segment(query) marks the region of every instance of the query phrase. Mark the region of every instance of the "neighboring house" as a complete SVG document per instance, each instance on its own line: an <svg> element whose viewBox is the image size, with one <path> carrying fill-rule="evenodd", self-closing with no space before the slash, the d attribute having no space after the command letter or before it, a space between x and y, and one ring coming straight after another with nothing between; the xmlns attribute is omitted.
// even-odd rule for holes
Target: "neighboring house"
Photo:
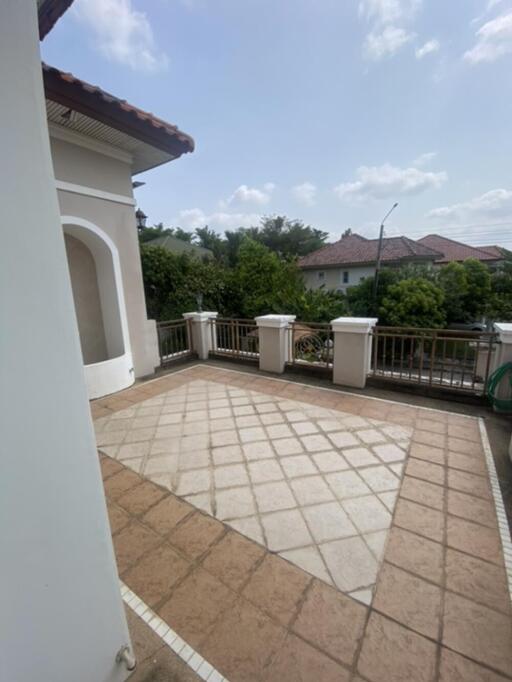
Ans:
<svg viewBox="0 0 512 682"><path fill-rule="evenodd" d="M175 254L187 253L190 255L195 256L201 259L206 258L213 258L213 252L210 250L200 246L190 243L171 235L165 235L144 243L145 246L159 246Z"/></svg>
<svg viewBox="0 0 512 682"><path fill-rule="evenodd" d="M475 259L492 267L495 267L504 261L504 250L497 246L488 246L474 247L452 239L436 234L430 234L418 240L418 243L422 244L442 254L440 258L435 261L435 265L444 265L453 262L462 262L470 258Z"/></svg>
<svg viewBox="0 0 512 682"><path fill-rule="evenodd" d="M341 238L338 242L323 247L299 260L299 265L302 270L306 284L310 289L316 289L323 286L327 289L345 292L351 286L355 286L366 278L374 276L376 264L379 239L367 239L357 234L352 234ZM441 253L428 246L412 240L406 237L391 237L383 239L381 258L381 266L396 267L411 263L431 265L441 257Z"/></svg>
<svg viewBox="0 0 512 682"><path fill-rule="evenodd" d="M89 396L93 398L115 392L132 384L135 378L150 374L159 363L159 356L155 321L147 319L132 189L133 175L170 161L194 149L194 140L174 126L58 69L43 64L43 75L52 158L82 351Z"/></svg>

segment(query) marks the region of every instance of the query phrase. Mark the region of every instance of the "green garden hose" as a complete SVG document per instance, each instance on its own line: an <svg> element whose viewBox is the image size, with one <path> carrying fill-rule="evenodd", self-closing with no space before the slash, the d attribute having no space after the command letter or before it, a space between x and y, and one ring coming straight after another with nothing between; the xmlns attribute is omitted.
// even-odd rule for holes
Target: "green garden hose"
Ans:
<svg viewBox="0 0 512 682"><path fill-rule="evenodd" d="M501 381L504 380L507 375L511 393L512 393L512 362L508 362L495 370L489 378L487 392L496 411L503 412L512 412L512 398L506 399L500 399L495 396L496 392Z"/></svg>

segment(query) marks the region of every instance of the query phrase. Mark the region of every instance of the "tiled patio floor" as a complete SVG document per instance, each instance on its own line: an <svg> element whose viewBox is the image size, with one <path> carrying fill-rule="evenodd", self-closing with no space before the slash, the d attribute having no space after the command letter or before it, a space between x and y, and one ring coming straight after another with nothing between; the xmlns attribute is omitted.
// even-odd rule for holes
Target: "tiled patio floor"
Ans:
<svg viewBox="0 0 512 682"><path fill-rule="evenodd" d="M240 680L368 680L375 682L428 680L497 682L512 678L512 621L503 557L477 420L322 390L201 365L141 386L92 405L98 420L100 449L112 455L101 459L119 571L125 583L232 682ZM370 587L378 577L371 607L341 593ZM293 513L294 520L283 533L282 517ZM287 498L286 509L272 507ZM369 602L370 594L354 595ZM405 459L405 476L399 469Z"/></svg>

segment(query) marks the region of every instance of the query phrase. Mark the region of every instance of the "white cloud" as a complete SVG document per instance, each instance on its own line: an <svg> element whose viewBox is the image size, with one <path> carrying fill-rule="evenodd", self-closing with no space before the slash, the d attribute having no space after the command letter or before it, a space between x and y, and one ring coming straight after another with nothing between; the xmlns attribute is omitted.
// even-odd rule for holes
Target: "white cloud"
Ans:
<svg viewBox="0 0 512 682"><path fill-rule="evenodd" d="M232 213L224 211L213 212L209 214L198 208L180 210L178 218L174 222L186 230L194 230L199 227L207 225L213 229L217 228L220 232L228 229L235 229L239 227L249 227L260 224L261 215L254 213Z"/></svg>
<svg viewBox="0 0 512 682"><path fill-rule="evenodd" d="M472 49L467 51L464 55L464 60L472 64L484 62L493 62L506 55L512 53L512 9L507 12L485 23L476 33L476 43Z"/></svg>
<svg viewBox="0 0 512 682"><path fill-rule="evenodd" d="M315 203L317 188L313 183L307 181L292 188L292 192L295 198L301 203L306 206L313 206Z"/></svg>
<svg viewBox="0 0 512 682"><path fill-rule="evenodd" d="M467 201L433 209L427 215L426 217L448 223L453 223L470 222L476 220L480 220L508 218L512 218L512 190L500 189L494 189Z"/></svg>
<svg viewBox="0 0 512 682"><path fill-rule="evenodd" d="M415 55L417 59L421 59L426 56L435 52L439 51L440 47L440 43L437 39L433 39L426 42L420 47L415 50Z"/></svg>
<svg viewBox="0 0 512 682"><path fill-rule="evenodd" d="M270 201L272 193L275 188L274 183L265 183L262 188L254 188L248 187L245 183L239 186L228 199L219 201L220 208L226 208L232 204L244 204L251 203L257 205L265 205Z"/></svg>
<svg viewBox="0 0 512 682"><path fill-rule="evenodd" d="M434 151L435 152L430 152L424 153L420 155L414 160L412 165L415 167L423 167L429 164L439 153Z"/></svg>
<svg viewBox="0 0 512 682"><path fill-rule="evenodd" d="M165 54L157 50L151 26L144 12L137 11L132 6L131 0L77 0L73 7L73 14L94 33L97 49L110 60L128 66L136 71L150 72L160 70L167 67L168 59Z"/></svg>
<svg viewBox="0 0 512 682"><path fill-rule="evenodd" d="M357 179L352 182L342 183L333 189L341 200L348 201L356 201L365 200L370 198L375 199L396 198L402 195L409 195L418 194L427 190L440 187L447 179L447 172L426 172L414 167L406 168L400 168L387 164L377 167L371 167L363 166L357 169L356 173Z"/></svg>
<svg viewBox="0 0 512 682"><path fill-rule="evenodd" d="M410 20L422 4L422 0L360 0L359 7L359 13L367 19L371 21L375 21L382 24L389 24L401 20Z"/></svg>
<svg viewBox="0 0 512 682"><path fill-rule="evenodd" d="M375 61L394 55L398 51L415 37L415 34L404 29L393 26L387 26L380 32L372 31L366 35L363 47L363 51L366 58Z"/></svg>

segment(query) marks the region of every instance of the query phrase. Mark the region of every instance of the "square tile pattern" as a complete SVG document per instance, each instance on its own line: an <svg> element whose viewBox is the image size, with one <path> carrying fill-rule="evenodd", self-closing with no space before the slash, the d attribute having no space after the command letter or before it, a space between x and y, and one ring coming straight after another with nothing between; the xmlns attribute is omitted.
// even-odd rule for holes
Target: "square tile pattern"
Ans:
<svg viewBox="0 0 512 682"><path fill-rule="evenodd" d="M158 484L163 485L198 508L227 523L240 532L340 590L366 603L370 603L392 516L413 429L384 422L216 382L194 380L182 386L96 420L97 444L102 451Z"/></svg>

